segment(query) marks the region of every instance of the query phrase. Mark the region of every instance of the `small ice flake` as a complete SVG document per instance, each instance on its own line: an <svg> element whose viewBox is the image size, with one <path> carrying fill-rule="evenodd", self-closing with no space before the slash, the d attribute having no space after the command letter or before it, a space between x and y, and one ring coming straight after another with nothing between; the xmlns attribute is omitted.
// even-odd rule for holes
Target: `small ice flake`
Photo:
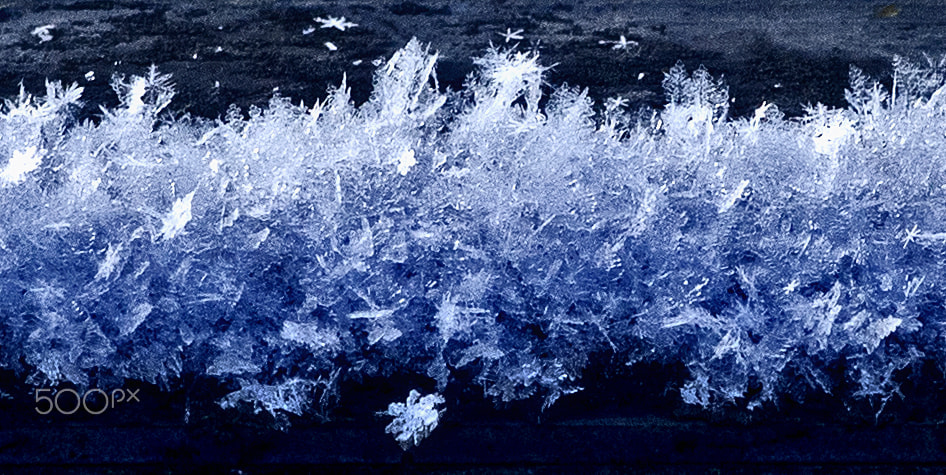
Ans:
<svg viewBox="0 0 946 475"><path fill-rule="evenodd" d="M908 299L915 295L924 281L925 279L925 274L924 276L911 278L908 275L906 278L906 284L904 288L904 295L905 299Z"/></svg>
<svg viewBox="0 0 946 475"><path fill-rule="evenodd" d="M356 60L352 61L352 64L356 66L361 65L363 61L360 59L358 60Z"/></svg>
<svg viewBox="0 0 946 475"><path fill-rule="evenodd" d="M94 71L88 71L84 76L86 81L90 82L95 80L95 75Z"/></svg>
<svg viewBox="0 0 946 475"><path fill-rule="evenodd" d="M738 200L744 198L744 193L750 181L744 178L733 191L728 194L725 200L718 210L719 214L725 212L733 207Z"/></svg>
<svg viewBox="0 0 946 475"><path fill-rule="evenodd" d="M316 31L316 28L314 27L307 27L309 28L305 28L302 32L302 35L308 35Z"/></svg>
<svg viewBox="0 0 946 475"><path fill-rule="evenodd" d="M733 334L735 333L729 330L719 342L714 349L714 354L710 361L720 358L730 352L738 352L740 347L740 339L738 334Z"/></svg>
<svg viewBox="0 0 946 475"><path fill-rule="evenodd" d="M691 290L688 292L687 296L700 296L703 288L707 286L709 282L709 279L704 277L701 283L697 285ZM685 280L684 284L686 285L687 283Z"/></svg>
<svg viewBox="0 0 946 475"><path fill-rule="evenodd" d="M143 110L144 106L143 97L146 91L147 82L145 78L141 77L137 77L128 94L128 113L131 115L137 115Z"/></svg>
<svg viewBox="0 0 946 475"><path fill-rule="evenodd" d="M606 110L610 112L626 107L628 105L628 101L625 97L617 96L616 97L608 98L605 105Z"/></svg>
<svg viewBox="0 0 946 475"><path fill-rule="evenodd" d="M153 306L146 302L137 305L132 310L130 315L128 315L127 320L124 322L120 331L120 336L125 336L134 332L153 310Z"/></svg>
<svg viewBox="0 0 946 475"><path fill-rule="evenodd" d="M408 149L401 154L398 159L397 172L404 177L417 162L415 157L415 153L413 149Z"/></svg>
<svg viewBox="0 0 946 475"><path fill-rule="evenodd" d="M53 38L51 30L57 27L54 23L41 26L37 27L31 31L31 35L39 37L39 43L44 43L52 40Z"/></svg>
<svg viewBox="0 0 946 475"><path fill-rule="evenodd" d="M795 291L798 287L800 283L798 279L793 279L790 283L783 288L783 290L786 295L791 293Z"/></svg>
<svg viewBox="0 0 946 475"><path fill-rule="evenodd" d="M0 173L0 179L8 184L18 184L24 181L27 174L39 167L42 157L42 151L37 150L37 146L31 146L22 151L15 149L7 165Z"/></svg>
<svg viewBox="0 0 946 475"><path fill-rule="evenodd" d="M68 228L72 225L71 224L67 222L59 222L50 224L43 226L44 229L51 229L57 231Z"/></svg>
<svg viewBox="0 0 946 475"><path fill-rule="evenodd" d="M284 321L280 334L281 338L297 343L305 345L312 350L327 349L336 349L340 345L340 341L337 332L327 329L321 329L317 323L306 323L300 322Z"/></svg>
<svg viewBox="0 0 946 475"><path fill-rule="evenodd" d="M98 280L107 279L115 269L119 261L122 244L118 243L117 245L109 245L106 251L106 256L103 262L100 263L96 274L93 280Z"/></svg>
<svg viewBox="0 0 946 475"><path fill-rule="evenodd" d="M219 130L218 128L214 128L202 135L200 139L194 144L197 146L201 146L208 142L213 136L217 134ZM209 151L208 154L209 156Z"/></svg>
<svg viewBox="0 0 946 475"><path fill-rule="evenodd" d="M386 427L385 432L393 435L403 450L408 450L411 446L416 446L435 429L444 410L439 410L435 407L444 403L445 399L440 395L436 393L421 397L420 393L415 390L411 390L405 403L391 403L387 411L381 414L393 416L394 420Z"/></svg>
<svg viewBox="0 0 946 475"><path fill-rule="evenodd" d="M394 314L393 313L397 310L393 309L383 309L379 310L373 310L352 312L347 316L351 319L366 319L373 320L387 317Z"/></svg>
<svg viewBox="0 0 946 475"><path fill-rule="evenodd" d="M309 400L322 383L321 380L316 381L294 378L276 385L265 385L240 379L241 389L228 394L219 404L222 408L227 409L234 408L240 401L252 403L255 414L264 410L274 416L279 412L284 412L300 416L309 408Z"/></svg>
<svg viewBox="0 0 946 475"><path fill-rule="evenodd" d="M325 42L324 44L328 50L333 51L339 50L338 49L338 48L334 43L330 42Z"/></svg>
<svg viewBox="0 0 946 475"><path fill-rule="evenodd" d="M520 40L525 39L521 35L525 30L519 29L513 31L508 27L505 33L498 33L505 38L505 43L509 43L512 40Z"/></svg>
<svg viewBox="0 0 946 475"><path fill-rule="evenodd" d="M861 324L867 320L870 314L865 310L861 310L850 319L847 323L843 324L842 328L849 331L851 330L855 330L860 327Z"/></svg>
<svg viewBox="0 0 946 475"><path fill-rule="evenodd" d="M915 240L921 233L916 224L915 223L911 230L907 230L903 239L903 245L904 250L910 242L914 242Z"/></svg>
<svg viewBox="0 0 946 475"><path fill-rule="evenodd" d="M223 50L222 46L217 46L214 51L215 53L219 53L223 51Z"/></svg>
<svg viewBox="0 0 946 475"><path fill-rule="evenodd" d="M754 115L750 122L749 130L753 132L758 130L760 126L761 122L766 116L766 112L771 108L772 104L768 104L767 102L763 101L762 105L755 110Z"/></svg>
<svg viewBox="0 0 946 475"><path fill-rule="evenodd" d="M598 43L602 45L609 44L613 44L612 49L616 50L621 49L627 50L628 46L637 46L640 44L633 40L628 40L625 35L620 35L620 39L616 41L600 40Z"/></svg>
<svg viewBox="0 0 946 475"><path fill-rule="evenodd" d="M866 329L860 335L866 350L871 353L879 347L882 341L897 330L903 320L895 317L887 317L875 321L868 325Z"/></svg>
<svg viewBox="0 0 946 475"><path fill-rule="evenodd" d="M686 307L680 314L673 317L665 318L662 323L662 328L672 328L685 325L696 324L698 325L702 322L709 320L709 315L707 311L699 307Z"/></svg>
<svg viewBox="0 0 946 475"><path fill-rule="evenodd" d="M645 73L643 72L642 72L638 74L637 79L637 80L641 80L645 77Z"/></svg>
<svg viewBox="0 0 946 475"><path fill-rule="evenodd" d="M161 239L166 240L170 240L179 234L184 228L187 223L191 220L192 216L191 210L192 200L196 190L189 193L182 198L175 201L170 212L163 220L163 226L160 232Z"/></svg>
<svg viewBox="0 0 946 475"><path fill-rule="evenodd" d="M620 39L611 49L626 49L630 45L636 46L638 42L632 41L628 41L624 35L620 35Z"/></svg>
<svg viewBox="0 0 946 475"><path fill-rule="evenodd" d="M321 24L320 28L335 28L341 31L345 31L346 29L354 27L358 25L354 23L346 21L345 16L338 18L329 15L328 19L324 19L320 17L318 17L313 20Z"/></svg>
<svg viewBox="0 0 946 475"><path fill-rule="evenodd" d="M260 231L249 235L249 242L248 244L250 249L258 249L261 245L269 236L271 232L270 227L265 227Z"/></svg>
<svg viewBox="0 0 946 475"><path fill-rule="evenodd" d="M396 328L390 325L377 325L368 333L368 343L370 347L376 344L380 341L390 342L395 340L402 336L402 332Z"/></svg>

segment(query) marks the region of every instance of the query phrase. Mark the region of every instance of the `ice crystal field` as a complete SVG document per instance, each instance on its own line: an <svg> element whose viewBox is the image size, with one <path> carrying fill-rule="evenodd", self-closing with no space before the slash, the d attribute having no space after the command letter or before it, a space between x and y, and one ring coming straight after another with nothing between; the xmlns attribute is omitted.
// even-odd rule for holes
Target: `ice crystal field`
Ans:
<svg viewBox="0 0 946 475"><path fill-rule="evenodd" d="M535 398L547 406L579 390L595 357L620 365L678 362L689 374L666 394L697 406L759 408L787 395L822 393L873 401L879 410L899 393L898 372L930 362L945 370L946 132L946 59L894 60L892 86L881 85L852 67L846 110L811 105L803 118L785 118L774 105L760 104L753 117L729 118L726 84L705 70L670 69L663 81L668 103L662 110L633 110L617 99L596 105L581 89L542 81L547 68L537 54L495 47L476 60L477 69L459 92L438 87L432 49L413 40L376 70L372 98L356 108L344 81L313 106L275 95L266 109L232 110L216 121L173 114L173 79L153 69L139 77L112 79L122 104L94 121L75 119L83 89L50 82L43 98L24 93L7 102L0 115L0 366L34 384L92 386L137 379L173 390L185 371L230 381L236 389L217 402L226 409L246 403L260 411L326 417L346 399L339 382L406 372L431 380L438 393L392 401L390 429L405 448L421 441L451 402L438 395L451 385L476 387L496 403Z"/></svg>

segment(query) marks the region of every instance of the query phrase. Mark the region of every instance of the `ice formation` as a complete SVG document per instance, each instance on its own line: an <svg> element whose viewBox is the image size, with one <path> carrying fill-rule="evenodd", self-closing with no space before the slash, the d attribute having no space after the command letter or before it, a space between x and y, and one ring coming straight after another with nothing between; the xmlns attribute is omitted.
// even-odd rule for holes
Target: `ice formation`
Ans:
<svg viewBox="0 0 946 475"><path fill-rule="evenodd" d="M946 62L894 62L894 87L889 91L852 69L847 110L813 106L801 120L788 120L766 103L751 118L728 118L728 90L703 69L690 73L678 64L664 78L669 102L662 111L628 112L620 102L599 112L583 91L559 87L542 108L543 67L535 54L491 49L461 92L439 90L434 72L437 57L414 40L376 71L374 95L356 108L344 83L310 109L275 96L266 109L233 110L216 122L163 114L173 95L169 79L157 73L113 82L123 104L95 123L72 120L82 89L50 83L44 100L23 93L0 113L0 296L0 365L42 384L129 378L172 386L185 370L240 382L241 389L221 401L228 406L244 400L270 412L303 413L345 378L379 374L385 364L432 378L439 392L451 384L479 385L498 402L539 396L549 402L578 389L591 355L609 354L618 363L683 362L690 376L673 391L690 404L759 406L806 382L808 392L852 387L850 396L885 400L898 392L895 373L911 365L944 361L943 315L946 244ZM824 369L841 363L842 374Z"/></svg>
<svg viewBox="0 0 946 475"><path fill-rule="evenodd" d="M438 394L432 394L421 397L419 392L411 390L407 399L406 403L391 403L384 415L393 416L394 420L386 427L386 432L393 434L402 448L406 450L412 446L416 446L437 427L439 419L444 411L435 408L445 402L444 398Z"/></svg>

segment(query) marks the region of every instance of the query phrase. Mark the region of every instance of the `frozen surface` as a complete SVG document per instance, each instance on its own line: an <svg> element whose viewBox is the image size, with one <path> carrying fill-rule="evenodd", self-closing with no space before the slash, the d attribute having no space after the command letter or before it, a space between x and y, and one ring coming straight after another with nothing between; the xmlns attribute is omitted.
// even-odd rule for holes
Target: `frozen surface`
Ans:
<svg viewBox="0 0 946 475"><path fill-rule="evenodd" d="M233 111L214 123L167 113L173 94L170 78L156 72L112 82L122 102L96 125L71 119L83 89L50 84L43 99L24 93L4 106L0 120L0 363L38 384L88 384L132 378L173 387L183 372L196 372L240 383L221 405L249 401L259 410L302 414L326 410L341 380L390 374L391 368L428 376L440 392L450 385L477 385L498 402L535 397L549 403L578 389L591 358L607 357L619 363L683 362L691 377L670 391L690 404L759 406L782 395L821 391L884 403L898 392L895 373L914 364L944 361L943 265L946 246L946 81L940 60L896 61L890 92L853 69L847 110L815 105L802 120L785 120L776 108L763 103L751 119L727 119L728 90L704 70L671 69L664 80L668 103L662 111L625 111L619 99L597 107L579 90L560 87L542 104L544 65L532 52L493 50L475 61L479 69L460 92L439 92L435 74L437 56L414 40L376 71L374 96L358 109L352 105L345 82L312 107L276 96L265 110ZM399 436L413 441L437 424L431 400L421 399L420 427ZM413 396L389 411L397 417L419 400Z"/></svg>

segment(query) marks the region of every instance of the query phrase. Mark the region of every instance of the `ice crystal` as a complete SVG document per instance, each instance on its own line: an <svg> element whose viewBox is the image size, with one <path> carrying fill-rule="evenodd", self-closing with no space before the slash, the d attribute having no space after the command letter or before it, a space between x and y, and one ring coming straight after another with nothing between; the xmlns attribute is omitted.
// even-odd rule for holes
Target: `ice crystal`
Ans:
<svg viewBox="0 0 946 475"><path fill-rule="evenodd" d="M384 414L395 417L393 421L385 428L385 432L392 434L403 450L419 445L436 428L444 410L438 410L437 406L445 402L444 398L436 393L423 396L416 390L411 390L405 403L391 403Z"/></svg>

